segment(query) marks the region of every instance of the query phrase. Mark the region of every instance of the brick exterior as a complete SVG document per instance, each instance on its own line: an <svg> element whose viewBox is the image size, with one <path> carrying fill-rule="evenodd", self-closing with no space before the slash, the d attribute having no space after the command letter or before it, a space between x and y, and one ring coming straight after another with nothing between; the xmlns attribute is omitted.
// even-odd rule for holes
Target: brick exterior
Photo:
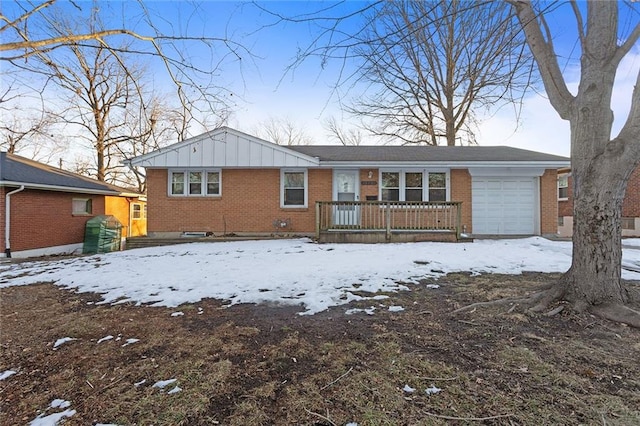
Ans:
<svg viewBox="0 0 640 426"><path fill-rule="evenodd" d="M633 217L640 218L640 166L635 169L628 182L623 205L623 210L622 217Z"/></svg>
<svg viewBox="0 0 640 426"><path fill-rule="evenodd" d="M80 243L84 240L85 225L88 220L96 215L105 214L105 207L104 196L24 189L25 190L10 196L11 210L11 228L10 243L12 252ZM92 198L92 215L72 216L72 202L73 198ZM4 188L0 189L1 224L2 235L5 236L5 194L16 188ZM4 239L2 239L1 246L3 253L6 248Z"/></svg>
<svg viewBox="0 0 640 426"><path fill-rule="evenodd" d="M148 232L150 236L162 236L187 232L211 232L216 235L235 234L292 234L299 233L310 234L315 231L315 201L332 201L332 169L308 169L308 208L280 208L280 169L223 169L221 175L221 197L189 197L168 195L168 173L166 169L148 169L147 174L148 200ZM555 234L557 230L557 197L556 170L546 170L540 181L541 198L540 203L541 234ZM467 169L452 169L450 173L450 187L451 201L462 202L461 216L463 229L472 234L471 177ZM368 196L378 197L378 169L360 169L360 200L365 201ZM273 226L276 220L285 221L289 226L279 228ZM375 182L375 184L361 184L364 182Z"/></svg>
<svg viewBox="0 0 640 426"><path fill-rule="evenodd" d="M557 234L558 230L557 222L558 212L557 185L557 171L554 169L547 169L544 174L540 177L540 232L542 235Z"/></svg>
<svg viewBox="0 0 640 426"><path fill-rule="evenodd" d="M315 201L332 200L332 170L326 170L308 169L308 206L304 208L280 208L280 169L223 169L221 175L221 197L174 197L168 196L167 170L148 169L147 174L148 200L148 233L152 236L156 234L194 231L211 232L217 235L236 233L313 233L315 229ZM287 222L289 226L276 228L273 223L277 220Z"/></svg>
<svg viewBox="0 0 640 426"><path fill-rule="evenodd" d="M637 167L630 177L627 186L623 206L622 217L640 217L640 167ZM571 174L569 174L568 183L568 200L558 200L558 215L566 217L573 215L573 183Z"/></svg>
<svg viewBox="0 0 640 426"><path fill-rule="evenodd" d="M462 202L461 211L461 228L463 232L472 233L472 195L471 191L472 187L471 180L471 176L467 169L452 169L450 172L450 197L452 201Z"/></svg>
<svg viewBox="0 0 640 426"><path fill-rule="evenodd" d="M640 236L640 167L637 167L632 174L629 179L623 203L622 218L635 218L635 229L622 229L623 236ZM560 235L568 237L572 236L573 198L573 182L571 174L569 174L568 181L568 199L558 200L558 216L564 220L563 226L559 226L559 231Z"/></svg>

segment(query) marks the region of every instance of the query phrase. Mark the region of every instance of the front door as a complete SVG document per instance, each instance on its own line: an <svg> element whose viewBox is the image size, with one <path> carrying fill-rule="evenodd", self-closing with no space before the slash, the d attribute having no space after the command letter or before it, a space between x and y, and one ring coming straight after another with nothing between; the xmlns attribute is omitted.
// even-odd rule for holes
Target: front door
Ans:
<svg viewBox="0 0 640 426"><path fill-rule="evenodd" d="M359 202L359 188L360 184L359 179L359 170L334 170L333 181L333 195L334 201L355 202ZM360 220L360 207L355 203L339 204L334 207L333 216L334 225L341 226L349 226L358 225Z"/></svg>

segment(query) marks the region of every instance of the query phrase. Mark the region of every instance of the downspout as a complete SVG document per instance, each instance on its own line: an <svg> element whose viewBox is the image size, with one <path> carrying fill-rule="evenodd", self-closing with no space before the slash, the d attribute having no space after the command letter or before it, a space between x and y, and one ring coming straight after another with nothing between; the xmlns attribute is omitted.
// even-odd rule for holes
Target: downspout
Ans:
<svg viewBox="0 0 640 426"><path fill-rule="evenodd" d="M10 192L5 195L5 254L7 258L11 258L10 237L10 212L11 214L10 205L10 196L14 194L22 191L25 189L24 185L21 185L20 188Z"/></svg>

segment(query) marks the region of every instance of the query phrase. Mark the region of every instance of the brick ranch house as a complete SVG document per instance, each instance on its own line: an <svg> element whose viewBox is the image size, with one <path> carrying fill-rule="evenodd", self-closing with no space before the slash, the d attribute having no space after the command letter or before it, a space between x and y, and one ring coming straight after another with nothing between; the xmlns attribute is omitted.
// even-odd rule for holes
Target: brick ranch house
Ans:
<svg viewBox="0 0 640 426"><path fill-rule="evenodd" d="M634 171L630 177L628 183L623 204L622 219L622 237L640 237L640 165ZM573 181L570 168L563 168L558 171L558 234L563 237L571 237L573 229Z"/></svg>
<svg viewBox="0 0 640 426"><path fill-rule="evenodd" d="M0 231L3 237L0 256L15 257L27 257L78 252L82 250L86 222L93 217L106 214L116 216L123 226L123 237L142 235L146 235L146 201L143 195L136 193L12 154L0 152Z"/></svg>
<svg viewBox="0 0 640 426"><path fill-rule="evenodd" d="M368 231L378 234L393 223L394 229L387 229L387 236L415 231L431 233L430 237L412 237L404 240L437 239L445 230L477 235L540 235L557 233L557 169L570 165L568 158L508 147L348 146L280 146L233 129L224 127L130 160L131 165L146 167L149 209L148 232L149 237L169 238L200 233L204 235L316 235L333 231L352 233L352 239L328 238L340 241L383 241L378 237L369 240L353 236Z"/></svg>

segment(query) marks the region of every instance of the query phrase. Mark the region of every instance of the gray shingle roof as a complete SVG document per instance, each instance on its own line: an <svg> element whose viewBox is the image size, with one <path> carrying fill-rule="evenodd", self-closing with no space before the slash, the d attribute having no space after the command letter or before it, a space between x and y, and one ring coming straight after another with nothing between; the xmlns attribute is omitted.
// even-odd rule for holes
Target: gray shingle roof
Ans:
<svg viewBox="0 0 640 426"><path fill-rule="evenodd" d="M568 162L570 158L505 146L488 147L484 146L344 146L296 145L287 148L313 157L318 157L320 161L369 162L508 162Z"/></svg>
<svg viewBox="0 0 640 426"><path fill-rule="evenodd" d="M115 195L125 192L132 192L115 186L44 164L15 155L4 152L0 152L0 181L24 184L25 186L36 185L43 185L63 188L69 188L69 190L85 190L88 192L109 192Z"/></svg>

